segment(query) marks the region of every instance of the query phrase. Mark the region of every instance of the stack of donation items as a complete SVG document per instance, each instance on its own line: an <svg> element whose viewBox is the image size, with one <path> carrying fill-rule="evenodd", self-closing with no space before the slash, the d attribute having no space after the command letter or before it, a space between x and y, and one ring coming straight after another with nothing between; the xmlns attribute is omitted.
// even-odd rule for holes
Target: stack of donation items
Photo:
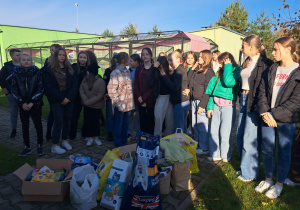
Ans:
<svg viewBox="0 0 300 210"><path fill-rule="evenodd" d="M91 209L97 207L97 200L100 201L100 205L109 209L162 209L161 198L161 194L169 194L172 186L174 190L179 191L189 190L190 177L190 173L195 173L199 171L197 164L196 153L197 142L181 132L173 134L162 139L158 136L154 136L146 133L137 132L137 143L120 147L112 150L108 150L98 165L92 162L92 158L83 156L82 154L70 155L67 160L45 159L42 163L49 164L41 166L41 162L37 159L39 169L31 168L28 164L22 167L14 173L26 182L43 182L52 183L59 182L67 184L70 191L70 196L71 204L77 209ZM45 199L62 202L67 192L65 189L64 194L59 197L30 197L30 201Z"/></svg>

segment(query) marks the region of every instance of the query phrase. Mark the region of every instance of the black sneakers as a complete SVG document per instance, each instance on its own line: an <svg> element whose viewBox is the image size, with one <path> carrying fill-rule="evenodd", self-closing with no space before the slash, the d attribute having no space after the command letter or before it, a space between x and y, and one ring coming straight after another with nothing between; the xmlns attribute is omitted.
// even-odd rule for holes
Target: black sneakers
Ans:
<svg viewBox="0 0 300 210"><path fill-rule="evenodd" d="M12 139L16 137L16 129L13 129L11 133L10 138Z"/></svg>
<svg viewBox="0 0 300 210"><path fill-rule="evenodd" d="M38 146L37 149L37 153L39 156L43 156L45 154L42 147L40 146Z"/></svg>
<svg viewBox="0 0 300 210"><path fill-rule="evenodd" d="M25 147L21 153L20 152L19 156L26 156L30 154L31 154L31 149L27 147Z"/></svg>

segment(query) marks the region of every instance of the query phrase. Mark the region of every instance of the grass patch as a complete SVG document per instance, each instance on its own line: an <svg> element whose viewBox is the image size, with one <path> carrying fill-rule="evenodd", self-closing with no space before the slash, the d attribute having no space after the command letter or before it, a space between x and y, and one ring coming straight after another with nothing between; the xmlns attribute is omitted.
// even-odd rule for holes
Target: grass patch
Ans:
<svg viewBox="0 0 300 210"><path fill-rule="evenodd" d="M0 174L1 176L6 174L11 173L26 163L30 164L31 165L35 165L36 163L36 159L31 157L20 157L18 156L19 152L15 151L16 150L11 149L4 145L0 143Z"/></svg>
<svg viewBox="0 0 300 210"><path fill-rule="evenodd" d="M236 148L233 153L233 157L231 163L221 163L220 167L214 170L200 191L200 193L190 206L188 209L269 209L300 209L300 187L290 187L285 185L282 193L280 197L274 200L269 199L263 194L257 193L254 189L264 177L262 164L260 168L260 180L248 183L245 183L237 179L236 170L239 168L240 162L237 150Z"/></svg>

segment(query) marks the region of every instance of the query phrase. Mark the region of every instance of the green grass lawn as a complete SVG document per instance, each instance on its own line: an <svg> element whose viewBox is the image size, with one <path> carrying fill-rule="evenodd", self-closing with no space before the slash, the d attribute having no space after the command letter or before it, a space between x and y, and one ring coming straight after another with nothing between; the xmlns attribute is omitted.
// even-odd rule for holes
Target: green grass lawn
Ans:
<svg viewBox="0 0 300 210"><path fill-rule="evenodd" d="M200 191L200 193L189 208L190 209L243 209L291 209L300 210L300 187L290 187L285 185L282 193L280 197L274 200L269 199L263 194L257 193L254 189L264 177L262 164L260 169L260 180L252 182L245 183L237 179L236 171L238 170L240 163L239 156L236 148L233 154L232 162L228 163L223 163L214 171L212 173Z"/></svg>
<svg viewBox="0 0 300 210"><path fill-rule="evenodd" d="M27 163L30 165L35 165L36 163L36 159L31 157L20 157L18 152L12 149L11 149L4 145L0 143L0 175L4 175L10 173L11 173L26 163Z"/></svg>

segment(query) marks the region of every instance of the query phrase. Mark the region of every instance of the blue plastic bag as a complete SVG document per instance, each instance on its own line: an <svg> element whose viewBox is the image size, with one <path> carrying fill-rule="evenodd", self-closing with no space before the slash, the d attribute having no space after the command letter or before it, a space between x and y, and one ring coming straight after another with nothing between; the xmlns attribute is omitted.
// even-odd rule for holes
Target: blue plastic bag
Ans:
<svg viewBox="0 0 300 210"><path fill-rule="evenodd" d="M135 156L135 160L133 168L131 180L129 185L126 191L121 208L125 210L132 209L162 209L160 197L159 175L157 167L157 159L159 150L160 138L159 136L155 136L141 132L137 132L137 148Z"/></svg>

